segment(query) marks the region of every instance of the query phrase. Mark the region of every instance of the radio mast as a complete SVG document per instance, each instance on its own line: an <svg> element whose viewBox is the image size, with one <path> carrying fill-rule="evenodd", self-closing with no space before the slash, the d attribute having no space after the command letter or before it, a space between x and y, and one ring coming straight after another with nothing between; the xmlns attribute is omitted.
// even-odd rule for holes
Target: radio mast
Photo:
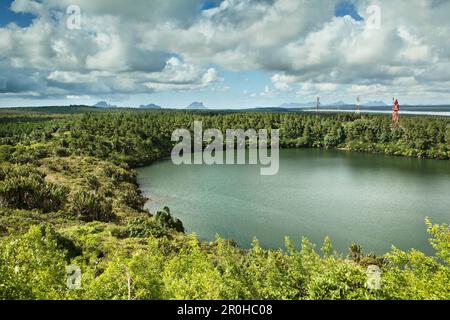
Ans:
<svg viewBox="0 0 450 320"><path fill-rule="evenodd" d="M360 108L361 104L360 103L361 101L359 95L356 99L356 113L359 114L360 114Z"/></svg>
<svg viewBox="0 0 450 320"><path fill-rule="evenodd" d="M393 123L397 123L399 120L399 111L400 107L399 105L398 98L395 98L394 96L393 100L392 117L392 119Z"/></svg>

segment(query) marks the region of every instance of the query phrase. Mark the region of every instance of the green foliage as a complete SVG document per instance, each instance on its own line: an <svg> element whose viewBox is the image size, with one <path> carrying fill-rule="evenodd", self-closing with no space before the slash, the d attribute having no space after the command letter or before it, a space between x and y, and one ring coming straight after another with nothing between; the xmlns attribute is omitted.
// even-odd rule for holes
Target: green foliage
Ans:
<svg viewBox="0 0 450 320"><path fill-rule="evenodd" d="M148 217L138 217L130 220L127 224L127 229L129 237L136 237L141 238L154 237L158 238L169 235L166 228L162 226L152 218Z"/></svg>
<svg viewBox="0 0 450 320"><path fill-rule="evenodd" d="M0 242L0 298L5 299L222 299L441 299L450 299L450 266L437 257L429 256L415 250L404 252L394 248L385 256L386 262L382 267L380 290L373 290L367 287L367 268L358 263L342 258L334 252L329 239L325 240L322 257L308 240L303 239L300 250L296 249L292 242L286 241L286 251L264 250L255 239L251 249L247 251L241 250L230 242L219 238L208 244L199 242L194 235L172 240L149 238L145 240L119 239L108 236L109 225L97 222L85 226L74 226L63 235L48 226L33 226L24 235L11 235L2 238ZM67 277L66 269L69 265L81 267L82 273L82 290L70 290L66 288ZM444 240L448 232L441 226L433 226L431 243Z"/></svg>
<svg viewBox="0 0 450 320"><path fill-rule="evenodd" d="M45 212L56 211L62 209L66 201L68 191L65 187L54 184L45 180L45 175L35 168L29 165L9 166L0 169L0 205L13 208L24 209L41 209Z"/></svg>
<svg viewBox="0 0 450 320"><path fill-rule="evenodd" d="M184 232L184 228L182 223L179 219L175 218L171 215L170 210L168 207L166 207L156 213L155 218L155 220L157 224L163 228L166 228L173 229L179 232Z"/></svg>
<svg viewBox="0 0 450 320"><path fill-rule="evenodd" d="M166 264L162 275L168 295L174 299L180 300L187 299L195 300L204 299L220 299L221 279L220 273L215 269L213 264L206 252L202 251L196 239L194 238L188 241L187 248L181 249L179 253L170 260Z"/></svg>
<svg viewBox="0 0 450 320"><path fill-rule="evenodd" d="M392 125L389 116L340 114L326 114L319 116L305 113L227 112L203 113L166 111L132 112L128 110L124 112L94 112L69 116L54 116L57 120L49 121L49 114L25 118L9 116L3 119L8 123L0 131L0 145L12 145L17 149L3 151L3 157L13 162L24 163L33 162L51 154L62 157L73 155L90 156L111 161L117 164L127 164L134 167L150 163L170 154L172 146L171 137L173 130L180 128L192 129L193 120L203 121L204 129L216 128L224 132L228 128L280 129L280 142L282 146L291 148L308 147L342 148L351 150L426 158L450 159L449 119L437 117L402 117L398 125Z"/></svg>
<svg viewBox="0 0 450 320"><path fill-rule="evenodd" d="M81 220L88 222L93 221L112 221L117 217L112 211L112 206L111 201L106 198L102 195L94 191L89 192L85 191L78 191L70 196L68 208L68 212L76 216Z"/></svg>
<svg viewBox="0 0 450 320"><path fill-rule="evenodd" d="M286 240L286 250L266 250L255 240L250 250L241 250L233 242L218 238L210 243L199 241L195 235L185 235L183 224L165 208L152 215L143 209L145 200L138 189L135 172L129 168L147 164L168 155L172 147L171 134L175 128L192 129L193 120L202 120L205 128L216 128L223 131L229 128L280 128L280 146L287 148L332 148L424 158L450 159L450 124L447 118L423 117L402 117L399 125L392 125L388 116L324 115L289 113L172 112L168 111L143 112L125 111L104 112L82 107L70 109L41 109L35 113L12 110L0 116L0 299L450 299L450 227L444 224L436 226L426 219L431 244L436 251L436 256L428 256L416 250L404 252L395 248L383 256L365 254L360 246L353 244L345 258L334 252L330 238L325 238L320 254L307 239L303 239L298 250L292 241ZM68 290L66 268L71 265L79 266L82 271L82 290ZM379 291L368 288L366 270L371 264L382 268L382 286Z"/></svg>
<svg viewBox="0 0 450 320"><path fill-rule="evenodd" d="M414 249L408 252L404 252L395 248L390 252L386 256L389 261L389 266L385 271L383 275L383 285L382 296L387 299L418 300L443 299L447 300L450 299L450 267L446 264L442 264L434 257L430 257Z"/></svg>
<svg viewBox="0 0 450 320"><path fill-rule="evenodd" d="M10 161L11 156L15 150L16 149L12 146L8 145L0 145L0 164L3 162Z"/></svg>
<svg viewBox="0 0 450 320"><path fill-rule="evenodd" d="M145 202L145 198L143 198L139 190L137 190L135 184L127 183L122 183L120 201L126 205L134 209L138 210L144 206Z"/></svg>
<svg viewBox="0 0 450 320"><path fill-rule="evenodd" d="M428 233L433 236L430 240L430 242L433 247L437 252L437 257L445 261L450 267L450 226L446 224L438 225L434 225L427 217L426 224L428 228Z"/></svg>
<svg viewBox="0 0 450 320"><path fill-rule="evenodd" d="M65 252L58 245L58 237L54 230L50 228L40 227L31 227L29 231L24 235L19 237L13 236L5 238L0 241L0 299L59 299L64 297L66 292L66 267Z"/></svg>

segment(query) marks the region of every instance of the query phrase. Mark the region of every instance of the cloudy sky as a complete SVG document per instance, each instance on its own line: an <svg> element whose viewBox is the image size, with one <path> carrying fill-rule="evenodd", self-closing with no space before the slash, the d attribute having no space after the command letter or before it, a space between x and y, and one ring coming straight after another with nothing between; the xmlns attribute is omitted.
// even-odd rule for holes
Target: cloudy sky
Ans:
<svg viewBox="0 0 450 320"><path fill-rule="evenodd" d="M278 105L287 102L309 102L319 95L324 103L337 101L354 102L358 95L363 101L382 100L389 103L394 95L403 103L438 104L450 103L450 0L183 0L94 0L0 0L0 106L91 104L104 100L119 106L137 106L141 104L155 103L167 107L184 107L193 101L201 101L211 108L230 108ZM79 19L73 6L78 6L81 12Z"/></svg>

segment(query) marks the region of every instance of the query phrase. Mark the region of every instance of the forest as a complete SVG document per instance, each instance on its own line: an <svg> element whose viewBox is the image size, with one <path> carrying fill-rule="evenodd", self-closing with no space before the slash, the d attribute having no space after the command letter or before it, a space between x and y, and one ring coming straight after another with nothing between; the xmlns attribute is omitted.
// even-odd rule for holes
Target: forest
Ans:
<svg viewBox="0 0 450 320"><path fill-rule="evenodd" d="M250 250L240 249L232 239L222 239L219 235L213 242L200 241L195 234L186 234L182 221L173 216L167 206L154 213L144 209L145 199L140 192L134 169L169 156L174 143L170 140L173 130L182 128L193 130L193 121L203 121L203 128L230 129L280 129L280 147L285 148L317 148L338 149L344 152L369 152L397 156L437 159L447 162L450 158L450 119L444 117L404 116L394 125L388 115L320 114L296 112L263 112L110 110L105 112L76 106L26 109L3 109L0 113L0 299L130 299L279 299L283 300L336 299L390 300L395 299L450 299L450 228L448 224L435 224L424 216L424 223L435 255L427 255L417 250L402 251L394 247L382 256L363 251L356 238L346 254L336 252L329 237L317 246L299 235L299 239L286 239L285 249L273 250L263 249L255 238ZM379 290L368 287L366 270L369 265L375 265L382 269L382 285ZM74 265L81 270L81 288L74 289L69 287L67 269Z"/></svg>

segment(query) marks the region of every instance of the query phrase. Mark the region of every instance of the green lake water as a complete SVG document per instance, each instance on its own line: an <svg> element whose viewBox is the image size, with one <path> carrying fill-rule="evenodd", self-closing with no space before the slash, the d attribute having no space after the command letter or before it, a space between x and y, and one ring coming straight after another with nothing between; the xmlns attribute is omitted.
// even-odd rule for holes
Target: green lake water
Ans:
<svg viewBox="0 0 450 320"><path fill-rule="evenodd" d="M450 162L442 161L392 157L370 154L321 150L280 150L280 170L276 176L260 176L259 166L249 165L174 165L169 159L138 170L138 181L144 195L150 199L145 206L152 212L165 206L170 207L172 214L181 219L188 232L195 232L200 239L211 240L219 233L223 238L236 240L241 247L249 248L252 238L256 237L265 248L284 248L284 237L288 236L298 244L302 235L320 246L326 236L330 236L335 249L344 254L353 241L363 246L365 252L385 253L393 245L405 250L413 247L431 254L432 250L428 243L424 219L427 215L436 223L450 223Z"/></svg>

